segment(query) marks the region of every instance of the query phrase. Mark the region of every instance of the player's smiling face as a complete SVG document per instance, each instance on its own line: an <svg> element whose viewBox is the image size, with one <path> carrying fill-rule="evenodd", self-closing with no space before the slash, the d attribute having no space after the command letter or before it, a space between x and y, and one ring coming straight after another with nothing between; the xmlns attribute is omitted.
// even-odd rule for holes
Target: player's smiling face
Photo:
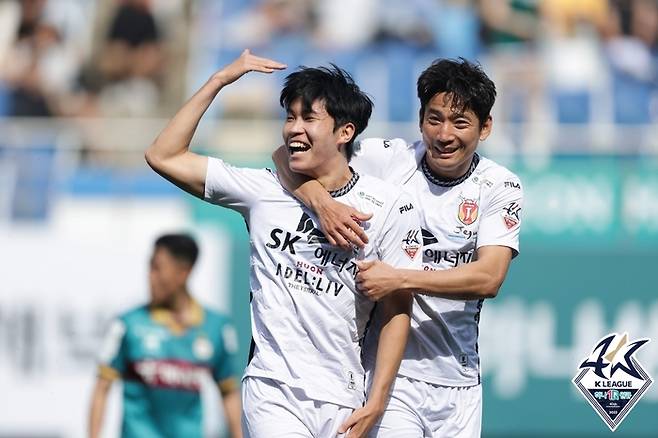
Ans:
<svg viewBox="0 0 658 438"><path fill-rule="evenodd" d="M323 102L315 100L309 112L304 112L301 97L292 102L287 111L286 120L283 127L283 139L288 151L290 169L294 172L301 173L317 179L330 174L345 157L341 150L341 145L345 143L345 136L343 127L334 130L335 121L328 113Z"/></svg>
<svg viewBox="0 0 658 438"><path fill-rule="evenodd" d="M452 107L452 99L450 95L445 93L438 93L432 97L426 106L420 126L423 140L427 146L426 159L433 172L443 178L456 179L465 174L469 168L479 142L485 140L490 134L493 119L489 117L480 124L477 115L470 109L461 110Z"/></svg>

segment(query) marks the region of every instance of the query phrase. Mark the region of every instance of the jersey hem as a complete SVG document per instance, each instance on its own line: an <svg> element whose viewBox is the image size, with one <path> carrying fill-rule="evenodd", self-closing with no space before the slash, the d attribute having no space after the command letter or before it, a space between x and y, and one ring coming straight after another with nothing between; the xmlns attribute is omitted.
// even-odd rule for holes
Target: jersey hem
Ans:
<svg viewBox="0 0 658 438"><path fill-rule="evenodd" d="M309 391L309 389L302 387L279 376L264 372L259 373L249 372L244 374L242 381L247 377L258 378L262 378L274 380L284 384L291 388L303 391L308 399L335 404L336 405L356 409L363 406L365 399L356 398L350 402L330 397L313 396L313 390Z"/></svg>
<svg viewBox="0 0 658 438"><path fill-rule="evenodd" d="M435 385L449 387L467 387L476 386L480 384L480 382L477 376L470 379L461 380L459 381L447 379L440 379L428 378L427 375L416 374L416 373L400 369L398 372L398 376L403 376L415 380Z"/></svg>

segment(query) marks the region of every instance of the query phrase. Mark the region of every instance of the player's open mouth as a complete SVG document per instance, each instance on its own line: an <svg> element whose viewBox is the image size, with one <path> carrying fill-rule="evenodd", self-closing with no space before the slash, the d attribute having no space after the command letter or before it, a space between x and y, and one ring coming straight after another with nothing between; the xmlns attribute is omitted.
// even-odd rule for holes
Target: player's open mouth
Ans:
<svg viewBox="0 0 658 438"><path fill-rule="evenodd" d="M434 147L434 153L440 156L449 156L453 154L459 150L459 148L455 148L443 149L436 147Z"/></svg>
<svg viewBox="0 0 658 438"><path fill-rule="evenodd" d="M302 152L310 150L311 146L305 143L296 141L295 141L288 143L288 149L290 154L293 154L297 152Z"/></svg>

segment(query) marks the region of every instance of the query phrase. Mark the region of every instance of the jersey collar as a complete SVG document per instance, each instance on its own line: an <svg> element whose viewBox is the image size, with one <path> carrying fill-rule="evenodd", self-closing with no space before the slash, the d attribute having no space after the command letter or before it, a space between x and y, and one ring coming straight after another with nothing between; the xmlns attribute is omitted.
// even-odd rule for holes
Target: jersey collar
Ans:
<svg viewBox="0 0 658 438"><path fill-rule="evenodd" d="M457 185L463 182L470 177L476 168L479 163L480 159L479 155L475 153L472 160L471 164L468 170L465 174L460 177L456 179L447 179L440 177L433 172L428 164L426 160L426 156L424 155L421 162L422 171L427 179L434 184L443 187L452 187Z"/></svg>
<svg viewBox="0 0 658 438"><path fill-rule="evenodd" d="M179 323L173 316L173 312L167 309L161 308L153 308L149 310L152 320L167 327L169 330L178 335L182 334L187 328L199 326L204 322L204 312L202 307L196 300L192 299L188 311L188 325L185 326Z"/></svg>
<svg viewBox="0 0 658 438"><path fill-rule="evenodd" d="M330 196L334 198L342 196L346 194L355 186L358 181L360 177L358 173L354 171L354 169L350 166L349 168L352 174L350 180L342 187L338 189L329 192Z"/></svg>

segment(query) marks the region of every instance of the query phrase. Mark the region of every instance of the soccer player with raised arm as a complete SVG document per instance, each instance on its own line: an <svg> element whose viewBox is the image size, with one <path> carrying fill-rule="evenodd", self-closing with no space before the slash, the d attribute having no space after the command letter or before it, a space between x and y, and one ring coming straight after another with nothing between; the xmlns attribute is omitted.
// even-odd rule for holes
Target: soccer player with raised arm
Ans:
<svg viewBox="0 0 658 438"><path fill-rule="evenodd" d="M493 121L490 113L496 93L494 84L479 67L465 60L443 60L436 61L420 75L417 86L420 103L420 126L422 140L409 145L402 139L365 139L358 146L351 164L357 171L376 176L403 187L410 193L421 217L423 244L423 268L421 272L393 267L381 261L359 262L358 288L373 300L411 291L415 292L409 339L389 403L379 424L373 429L372 436L398 438L415 437L479 437L481 429L481 392L478 347L478 323L484 299L495 297L504 280L511 261L518 253L523 192L518 176L476 152L478 144L489 136ZM368 241L368 237L353 219L359 212L329 197L322 183L290 172L281 165L285 158L285 150L280 148L273 156L285 185L317 213L326 236L333 243L344 246L350 242L360 245ZM377 337L369 337L364 348L367 367L375 365L376 359L371 349Z"/></svg>
<svg viewBox="0 0 658 438"><path fill-rule="evenodd" d="M189 150L190 141L202 116L221 89L251 71L269 73L286 67L282 64L252 55L246 49L238 59L217 73L183 106L146 152L146 159L153 169L188 192L209 202L235 210L243 216L250 234L252 352L243 379L243 431L246 437L334 437L340 432L349 437L364 437L383 412L406 344L411 306L411 293L396 293L383 298L377 306L381 348L372 348L377 362L367 398L365 394L365 372L361 359L361 347L375 303L356 290L357 260L378 260L399 268L420 269L421 238L419 220L410 197L390 183L356 172L348 165L355 137L365 129L372 110L372 102L354 83L348 74L338 68L303 68L287 76L279 100L287 115L282 129L289 169L322 182L332 197L355 209L373 214L360 216L370 243L360 249L332 247L317 226L318 218L282 187L277 174L269 169L250 169L233 167L219 159L198 155Z"/></svg>
<svg viewBox="0 0 658 438"><path fill-rule="evenodd" d="M241 438L239 385L233 362L237 347L237 337L233 326L225 316L203 306L193 299L188 290L187 281L199 253L197 244L190 236L183 234L165 234L156 240L150 263L149 280L151 299L149 303L126 312L111 323L101 352L98 377L92 396L89 423L89 438L100 437L108 393L114 381L121 379L123 383L123 409L121 437L126 438L203 438L201 387L204 374L210 374L221 392L226 421L232 438Z"/></svg>

